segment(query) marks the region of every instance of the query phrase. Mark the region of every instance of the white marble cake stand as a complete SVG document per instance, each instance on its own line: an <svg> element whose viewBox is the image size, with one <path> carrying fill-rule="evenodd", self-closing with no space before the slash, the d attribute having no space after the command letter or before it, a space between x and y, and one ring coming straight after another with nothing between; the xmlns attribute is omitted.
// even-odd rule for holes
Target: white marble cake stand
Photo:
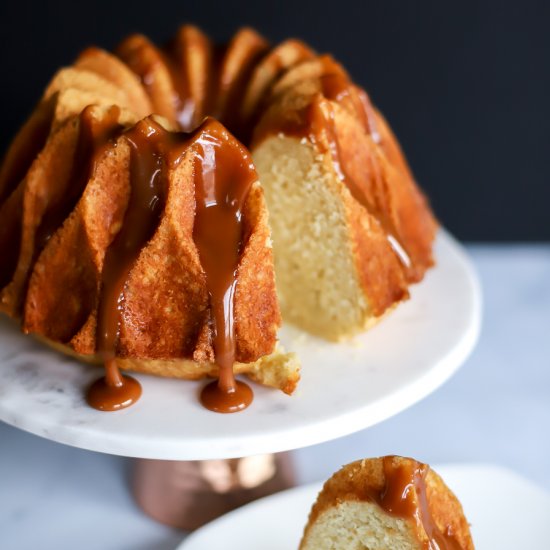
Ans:
<svg viewBox="0 0 550 550"><path fill-rule="evenodd" d="M461 246L448 233L440 232L436 245L437 267L431 270L422 283L413 287L411 300L401 305L382 323L350 344L333 344L305 335L290 327L282 327L281 339L286 348L298 352L302 362L302 379L295 396L289 397L277 391L254 385L255 401L245 412L227 415L213 413L201 407L197 397L203 382L191 382L136 375L143 387L143 397L134 407L114 413L99 412L87 406L83 399L84 388L101 373L101 369L84 365L48 349L33 339L20 334L17 327L6 319L0 319L0 419L12 425L55 441L100 452L144 458L178 460L200 460L237 457L295 449L340 437L373 425L399 412L425 397L448 379L471 352L479 333L481 310L481 297L477 277Z"/></svg>

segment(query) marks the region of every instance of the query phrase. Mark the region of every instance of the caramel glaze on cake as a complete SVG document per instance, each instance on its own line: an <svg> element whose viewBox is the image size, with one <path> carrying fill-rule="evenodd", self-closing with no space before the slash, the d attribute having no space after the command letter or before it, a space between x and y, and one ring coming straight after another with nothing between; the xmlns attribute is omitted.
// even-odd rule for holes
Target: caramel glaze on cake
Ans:
<svg viewBox="0 0 550 550"><path fill-rule="evenodd" d="M234 381L233 372L243 372L260 382L292 393L299 377L296 357L276 351L276 333L280 323L266 206L250 152L225 129L225 124L252 152L259 165L270 164L261 147L282 135L308 143L328 159L323 177L339 181L338 200L345 206L354 281L364 297L361 311L346 323L320 316L322 328L304 322L289 311L288 319L332 340L352 334L408 296L407 284L419 280L433 262L431 248L436 224L391 131L364 91L354 85L341 67L328 56L319 56L298 40L288 40L273 48L252 29L241 29L224 48L216 46L200 30L186 24L166 47L159 48L142 35L130 35L112 54L94 47L86 49L71 67L60 70L51 81L37 107L13 141L0 168L0 289L0 310L21 321L23 330L81 358L105 362L107 378L92 387L88 401L102 409L125 407L140 396L137 384L120 375L118 368L192 379L219 375L219 384L204 391L203 403L216 410L242 410L251 399L251 392ZM267 191L268 207L277 209L275 193ZM320 303L305 313L312 318L324 308ZM278 295L288 294L283 276Z"/></svg>
<svg viewBox="0 0 550 550"><path fill-rule="evenodd" d="M379 548L433 550L473 550L474 548L468 524L459 501L437 474L426 465L413 459L395 456L361 460L345 466L326 482L311 510L299 550L330 548L334 550L353 548Z"/></svg>

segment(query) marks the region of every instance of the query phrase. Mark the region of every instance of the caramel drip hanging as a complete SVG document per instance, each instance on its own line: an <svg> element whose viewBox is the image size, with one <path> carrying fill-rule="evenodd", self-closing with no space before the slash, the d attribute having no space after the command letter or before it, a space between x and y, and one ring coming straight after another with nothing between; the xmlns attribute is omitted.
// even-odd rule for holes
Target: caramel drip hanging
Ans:
<svg viewBox="0 0 550 550"><path fill-rule="evenodd" d="M426 478L430 466L411 460L395 465L393 456L387 456L382 459L385 479L385 486L381 492L370 492L368 496L389 514L408 520L412 520L423 529L429 539L424 543L425 550L462 550L461 544L453 537L451 527L447 526L443 533L438 527L433 518L428 504L426 484Z"/></svg>
<svg viewBox="0 0 550 550"><path fill-rule="evenodd" d="M165 176L163 152L167 140L166 132L156 125L147 120L139 123L124 135L131 148L130 165L130 197L121 229L107 250L102 273L102 297L98 312L98 326L97 330L98 350L105 363L106 375L92 386L88 395L88 402L93 406L102 410L115 410L129 406L139 398L141 390L137 381L121 375L116 364L115 356L120 337L122 315L125 300L124 287L134 263L143 247L152 236L158 224L165 200Z"/></svg>
<svg viewBox="0 0 550 550"><path fill-rule="evenodd" d="M250 158L240 152L236 154L233 146L211 130L202 134L197 143L200 152L195 161L196 216L193 235L205 274L212 314L214 338L213 343L216 361L219 368L219 381L205 387L201 395L201 401L208 408L217 412L234 412L246 408L252 400L252 392L248 386L235 380L233 370L236 355L234 305L239 258L243 243L242 215L245 201L252 183L257 179Z"/></svg>

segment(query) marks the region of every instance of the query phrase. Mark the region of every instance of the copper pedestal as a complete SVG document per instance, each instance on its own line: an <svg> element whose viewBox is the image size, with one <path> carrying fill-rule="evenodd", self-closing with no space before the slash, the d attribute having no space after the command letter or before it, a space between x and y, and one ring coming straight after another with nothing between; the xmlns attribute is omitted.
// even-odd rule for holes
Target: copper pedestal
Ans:
<svg viewBox="0 0 550 550"><path fill-rule="evenodd" d="M188 531L193 530L231 510L257 499L294 486L293 470L289 452L253 456L244 458L221 460L189 461L172 461L141 459L135 461L133 475L132 486L135 499L144 512L161 523Z"/></svg>

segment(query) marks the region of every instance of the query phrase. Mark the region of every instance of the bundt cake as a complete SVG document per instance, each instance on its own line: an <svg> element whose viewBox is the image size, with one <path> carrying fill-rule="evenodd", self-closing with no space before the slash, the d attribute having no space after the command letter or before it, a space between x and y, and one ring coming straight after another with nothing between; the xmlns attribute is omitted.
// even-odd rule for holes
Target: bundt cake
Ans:
<svg viewBox="0 0 550 550"><path fill-rule="evenodd" d="M192 379L221 374L220 383L202 395L208 407L238 409L245 404L218 407L220 395L238 394L233 371L291 394L300 376L297 358L276 348L280 323L279 299L284 319L325 338L338 340L362 331L408 295L408 284L420 280L432 261L432 243L437 225L385 120L332 57L320 56L300 41L290 39L273 48L252 29L241 29L225 47L217 47L198 29L186 24L169 44L160 49L142 35L130 35L112 54L94 47L86 49L71 67L59 70L47 87L40 102L12 142L0 168L0 309L21 322L23 330L81 358L106 362L108 384L92 388L107 409L120 407L118 392L129 379L121 377L117 368Z"/></svg>
<svg viewBox="0 0 550 550"><path fill-rule="evenodd" d="M362 460L346 465L326 482L311 511L299 549L304 550L473 550L474 548L468 524L459 501L438 475L426 465L409 458L389 456L380 458Z"/></svg>

